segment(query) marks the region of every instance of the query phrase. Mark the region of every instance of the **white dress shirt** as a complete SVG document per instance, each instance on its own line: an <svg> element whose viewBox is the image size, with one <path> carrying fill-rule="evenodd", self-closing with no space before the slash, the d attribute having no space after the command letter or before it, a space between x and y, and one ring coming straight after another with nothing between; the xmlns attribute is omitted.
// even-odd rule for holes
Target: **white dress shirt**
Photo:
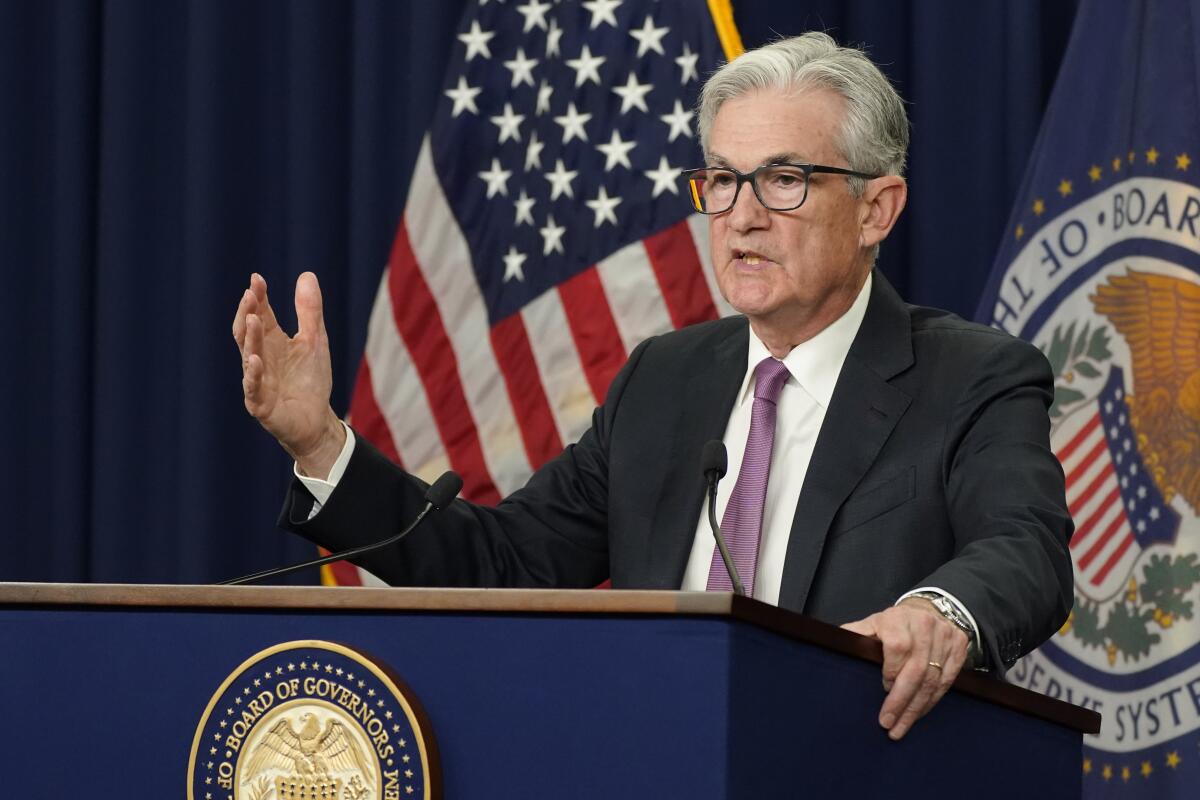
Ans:
<svg viewBox="0 0 1200 800"><path fill-rule="evenodd" d="M865 315L872 281L870 276L848 311L814 337L794 347L781 361L790 373L777 400L776 427L764 509L753 597L777 606L786 555L795 509L821 427L845 358ZM716 509L718 520L722 520L739 473L749 432L754 394L754 370L760 362L772 355L751 329L744 377L723 437L728 456L728 473L718 486ZM716 543L706 514L707 500L705 498L681 588L685 590L705 591Z"/></svg>

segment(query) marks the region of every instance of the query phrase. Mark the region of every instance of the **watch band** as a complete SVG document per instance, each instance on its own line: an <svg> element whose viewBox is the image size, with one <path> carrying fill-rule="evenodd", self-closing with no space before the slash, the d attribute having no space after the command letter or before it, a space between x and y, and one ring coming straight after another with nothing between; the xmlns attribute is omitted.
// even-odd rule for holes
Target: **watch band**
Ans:
<svg viewBox="0 0 1200 800"><path fill-rule="evenodd" d="M981 663L982 650L973 627L963 612L945 596L937 592L929 591L917 591L907 596L928 600L941 615L965 633L968 639L967 668L973 667Z"/></svg>

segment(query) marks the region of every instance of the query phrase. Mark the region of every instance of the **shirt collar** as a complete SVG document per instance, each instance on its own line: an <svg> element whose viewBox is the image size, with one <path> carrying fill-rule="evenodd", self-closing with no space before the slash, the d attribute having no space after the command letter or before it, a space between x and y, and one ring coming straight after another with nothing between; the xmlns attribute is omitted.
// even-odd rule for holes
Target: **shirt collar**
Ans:
<svg viewBox="0 0 1200 800"><path fill-rule="evenodd" d="M785 387L798 385L823 408L828 408L841 368L865 316L872 284L872 275L868 273L867 279L850 308L840 317L814 337L794 347L782 361L790 374ZM738 394L738 404L746 402L753 396L755 366L772 354L751 329L749 339L746 375Z"/></svg>

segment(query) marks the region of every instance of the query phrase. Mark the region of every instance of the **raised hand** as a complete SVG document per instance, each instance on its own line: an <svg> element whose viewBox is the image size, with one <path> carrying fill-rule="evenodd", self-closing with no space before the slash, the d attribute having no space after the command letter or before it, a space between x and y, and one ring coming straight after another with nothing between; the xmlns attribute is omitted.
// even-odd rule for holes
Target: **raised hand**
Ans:
<svg viewBox="0 0 1200 800"><path fill-rule="evenodd" d="M332 374L329 346L323 319L321 289L314 273L304 272L297 281L294 300L299 331L291 338L280 328L268 300L266 281L256 273L251 276L250 285L240 300L231 329L241 353L245 407L297 462L305 474L322 479L327 475L344 444L345 430L330 406Z"/></svg>

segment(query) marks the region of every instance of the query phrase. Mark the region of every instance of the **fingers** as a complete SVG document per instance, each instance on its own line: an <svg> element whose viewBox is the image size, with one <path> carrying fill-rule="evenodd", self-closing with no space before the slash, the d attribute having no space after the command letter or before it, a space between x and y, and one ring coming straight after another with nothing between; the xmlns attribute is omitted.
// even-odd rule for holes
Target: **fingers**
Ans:
<svg viewBox="0 0 1200 800"><path fill-rule="evenodd" d="M251 289L247 289L241 297L232 326L233 337L240 351L244 351L244 344L246 329L246 319L248 315L256 312L258 303L255 295Z"/></svg>
<svg viewBox="0 0 1200 800"><path fill-rule="evenodd" d="M866 636L876 638L877 634L875 626L873 623L873 617L869 617L865 619L847 623L840 626L844 629Z"/></svg>
<svg viewBox="0 0 1200 800"><path fill-rule="evenodd" d="M242 381L243 385L244 400L247 411L257 418L262 405L262 381L265 370L261 358L256 354L249 357L244 364Z"/></svg>
<svg viewBox="0 0 1200 800"><path fill-rule="evenodd" d="M937 659L925 658L919 654L926 648L917 647L903 663L881 710L880 724L888 730L890 739L898 740L910 729L913 723L925 713L941 679L943 673L929 663Z"/></svg>
<svg viewBox="0 0 1200 800"><path fill-rule="evenodd" d="M250 290L265 304L267 300L267 285L265 279L259 273L255 272L250 275Z"/></svg>
<svg viewBox="0 0 1200 800"><path fill-rule="evenodd" d="M264 328L261 318L254 313L246 316L244 345L242 362L244 403L248 412L262 423L270 410L270 405L267 388L267 365L264 356Z"/></svg>
<svg viewBox="0 0 1200 800"><path fill-rule="evenodd" d="M257 303L256 313L261 317L264 329L264 333L268 333L279 326L267 296L267 284L264 278L258 273L252 273L250 284L250 290L255 296Z"/></svg>
<svg viewBox="0 0 1200 800"><path fill-rule="evenodd" d="M898 741L909 731L915 722L931 710L951 687L965 660L965 648L959 655L948 649L942 660L932 658L922 661L918 656L909 659L888 698L880 718L881 724L888 728L884 721L889 713L896 714L887 707L893 696L903 685L906 691L912 691L912 696L898 716L893 716L894 723L887 732L890 738ZM940 669L933 664L941 664ZM905 702L901 698L897 704ZM936 647L932 652L938 652Z"/></svg>
<svg viewBox="0 0 1200 800"><path fill-rule="evenodd" d="M259 273L252 273L249 287L241 296L232 327L233 337L245 359L246 320L248 316L257 314L260 319L264 335L271 335L279 327L276 317L267 297L267 283ZM300 331L309 335L324 334L323 314L323 304L317 279L313 273L305 272L298 279L296 291L296 307Z"/></svg>
<svg viewBox="0 0 1200 800"><path fill-rule="evenodd" d="M315 275L311 272L306 272L301 274L297 281L295 293L295 304L298 326L297 336L306 338L321 337L325 336L325 328L323 318L323 301L318 281Z"/></svg>
<svg viewBox="0 0 1200 800"><path fill-rule="evenodd" d="M246 328L246 317L251 314L267 315L268 329L276 324L273 312L267 299L267 285L265 280L259 273L252 273L249 286L240 299L232 328L233 336L240 350L244 350L244 343Z"/></svg>
<svg viewBox="0 0 1200 800"><path fill-rule="evenodd" d="M263 325L257 314L247 314L244 321L244 335L242 345L243 388L247 410L258 417L256 410L261 400L260 396L262 381L265 371L265 365L262 359L263 345Z"/></svg>
<svg viewBox="0 0 1200 800"><path fill-rule="evenodd" d="M965 662L967 651L966 636L936 612L901 605L843 627L878 638L883 646L883 685L888 694L881 709L879 722L893 740L901 739L917 720L931 709L949 689Z"/></svg>
<svg viewBox="0 0 1200 800"><path fill-rule="evenodd" d="M243 362L252 354L262 357L264 334L262 321L259 315L251 313L246 316L245 325L246 330L243 347Z"/></svg>
<svg viewBox="0 0 1200 800"><path fill-rule="evenodd" d="M927 701L924 709L920 713L921 717L934 707L950 689L965 663L967 656L967 647L958 648L952 645L949 652L942 663L943 667L939 674L937 684L932 694ZM903 736L903 730L899 735Z"/></svg>

